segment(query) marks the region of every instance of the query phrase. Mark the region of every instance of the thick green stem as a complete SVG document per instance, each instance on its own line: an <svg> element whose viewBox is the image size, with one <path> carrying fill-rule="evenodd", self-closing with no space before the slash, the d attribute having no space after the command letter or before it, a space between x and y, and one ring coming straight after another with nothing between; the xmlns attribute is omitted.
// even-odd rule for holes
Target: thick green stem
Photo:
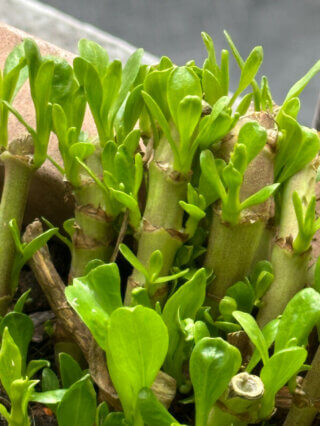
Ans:
<svg viewBox="0 0 320 426"><path fill-rule="evenodd" d="M320 398L320 348L319 348L316 353L311 365L311 368L308 372L304 380L303 379L302 390L305 395L305 400L307 403L304 407L300 407L293 403L290 409L286 419L283 426L307 426L311 425L319 410L319 406L317 409L313 404L313 402L319 402Z"/></svg>
<svg viewBox="0 0 320 426"><path fill-rule="evenodd" d="M111 218L108 217L103 209L99 207L99 203L92 204L90 197L87 196L87 188L83 188L81 195L78 192L77 197L78 205L75 210L75 233L73 234L72 259L70 273L70 280L84 274L85 268L89 261L97 259L108 261L112 253L112 241L114 237L114 232ZM99 192L99 189L93 183L94 190Z"/></svg>
<svg viewBox="0 0 320 426"><path fill-rule="evenodd" d="M74 194L76 203L75 214L75 231L73 235L72 258L69 279L70 283L73 278L83 275L87 264L90 260L98 259L107 262L110 258L113 250L112 243L115 236L113 225L113 219L108 213L111 209L107 202L106 196L102 189L97 185L85 171L79 176L80 185L74 189ZM98 176L102 176L101 154L98 146L95 153L87 161L88 167Z"/></svg>
<svg viewBox="0 0 320 426"><path fill-rule="evenodd" d="M161 275L167 275L171 269L177 251L183 241L182 227L184 211L179 204L179 200L185 200L187 188L187 179L174 171L172 169L173 158L170 146L166 140L162 140L155 154L155 158L150 165L149 171L148 194L143 220L142 229L139 241L137 257L146 266L153 251L157 250L161 250L163 257L163 266L161 271ZM129 306L131 299L131 291L136 287L145 285L145 278L139 271L134 270L128 281L125 302ZM152 295L154 301L159 300L161 301L165 299L167 292L167 285L165 284Z"/></svg>
<svg viewBox="0 0 320 426"><path fill-rule="evenodd" d="M263 298L263 304L259 311L257 319L258 323L261 328L270 321L275 318L283 312L287 304L294 295L306 285L306 277L310 253L306 252L301 255L295 254L290 246L286 247L279 242L276 242L272 252L271 262L273 267L274 276L274 280L269 289Z"/></svg>
<svg viewBox="0 0 320 426"><path fill-rule="evenodd" d="M30 183L34 170L31 165L29 155L32 148L32 140L28 137L13 141L10 145L10 151L6 151L1 155L1 159L4 164L5 172L4 184L0 208L0 314L3 315L6 313L14 291L11 286L11 277L13 264L16 250L14 241L9 226L10 220L15 219L19 228L21 227L27 201Z"/></svg>
<svg viewBox="0 0 320 426"><path fill-rule="evenodd" d="M208 288L207 295L207 302L212 308L211 313L215 318L218 313L218 304L225 295L226 289L237 281L242 279L249 273L253 262L268 253L269 237L265 245L262 241L267 223L274 213L274 201L270 198L265 202L251 207L241 213L240 223L233 225L223 222L221 218L221 212L214 207L213 219L211 225L207 252L205 260L205 266L212 268L215 274L215 279ZM274 167L274 148L277 138L277 133L273 117L266 113L260 112L251 114L242 118L231 132L223 141L218 149L217 155L228 162L230 158L230 154L238 140L238 136L241 128L246 122L256 121L266 129L268 137L267 143L261 151L249 164L244 176L240 191L240 201L243 201L264 187L273 183Z"/></svg>
<svg viewBox="0 0 320 426"><path fill-rule="evenodd" d="M293 192L297 191L304 204L308 204L315 191L315 182L316 170L313 164L310 164L295 175L287 182L283 191L283 196L281 208L281 216L278 239L273 247L271 260L275 277L273 282L262 300L263 304L259 312L257 319L260 326L261 327L282 313L287 304L294 295L305 286L310 255L310 250L300 254L295 253L292 247L292 242L298 234L298 225L292 199Z"/></svg>
<svg viewBox="0 0 320 426"><path fill-rule="evenodd" d="M216 317L220 300L224 297L227 288L239 280L243 279L249 272L256 251L258 247L265 224L264 221L249 219L243 222L233 226L222 222L219 213L215 212L210 232L207 252L205 260L205 266L213 269L215 276L214 281L208 286L207 293L207 304L212 307L212 315Z"/></svg>

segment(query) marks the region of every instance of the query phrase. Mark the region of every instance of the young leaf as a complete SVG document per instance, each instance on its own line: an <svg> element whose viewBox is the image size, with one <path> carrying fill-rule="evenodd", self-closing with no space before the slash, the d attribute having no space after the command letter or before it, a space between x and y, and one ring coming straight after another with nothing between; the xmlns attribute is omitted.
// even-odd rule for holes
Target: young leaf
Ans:
<svg viewBox="0 0 320 426"><path fill-rule="evenodd" d="M64 388L68 388L72 386L76 382L81 379L84 375L78 363L68 354L63 352L59 354L59 362L62 385Z"/></svg>
<svg viewBox="0 0 320 426"><path fill-rule="evenodd" d="M170 426L177 421L165 408L163 404L157 399L151 389L146 387L141 389L138 395L138 407L141 413L144 422L149 425L156 426Z"/></svg>
<svg viewBox="0 0 320 426"><path fill-rule="evenodd" d="M210 105L214 105L218 100L220 98L224 95L223 90L218 80L214 74L208 70L204 68L202 82L206 100Z"/></svg>
<svg viewBox="0 0 320 426"><path fill-rule="evenodd" d="M175 157L175 161L179 162L179 155L176 144L173 139L171 135L171 131L168 123L163 113L157 104L150 95L146 92L142 91L142 95L146 104L146 105L150 112L153 118L157 120L164 134L168 141L173 152Z"/></svg>
<svg viewBox="0 0 320 426"><path fill-rule="evenodd" d="M51 390L43 392L35 392L31 393L30 397L30 401L37 402L43 404L47 406L53 405L54 406L62 401L63 398L67 391L66 389L54 389L56 390Z"/></svg>
<svg viewBox="0 0 320 426"><path fill-rule="evenodd" d="M289 91L285 99L284 104L285 104L290 100L295 97L299 96L299 95L307 85L310 81L320 70L320 61L319 59L312 67L306 74L306 75L302 77L299 81L294 84Z"/></svg>
<svg viewBox="0 0 320 426"><path fill-rule="evenodd" d="M231 379L237 372L241 365L241 355L238 349L220 338L204 338L197 343L191 355L190 362L190 374L195 396L196 414L196 422L197 426L207 426L209 413L215 403L227 387Z"/></svg>
<svg viewBox="0 0 320 426"><path fill-rule="evenodd" d="M53 390L59 389L59 380L56 374L49 368L45 368L42 372L42 378L41 382L42 392L45 392Z"/></svg>
<svg viewBox="0 0 320 426"><path fill-rule="evenodd" d="M253 95L253 93L249 93L244 96L243 97L238 106L236 110L240 115L241 116L245 115L249 108L252 101Z"/></svg>
<svg viewBox="0 0 320 426"><path fill-rule="evenodd" d="M238 311L231 313L234 317L242 327L252 342L258 350L260 354L264 364L266 364L269 358L268 352L268 348L264 337L259 327L254 319L250 314L244 312Z"/></svg>
<svg viewBox="0 0 320 426"><path fill-rule="evenodd" d="M171 72L171 68L160 71L156 70L149 73L146 77L144 81L144 89L154 100L157 104L161 110L167 121L170 117L170 113L168 104L167 93L167 84L168 78Z"/></svg>
<svg viewBox="0 0 320 426"><path fill-rule="evenodd" d="M22 313L23 313L24 306L28 299L29 295L31 291L31 289L29 289L23 293L19 298L15 304L13 311L15 312Z"/></svg>
<svg viewBox="0 0 320 426"><path fill-rule="evenodd" d="M57 419L60 426L84 426L93 425L95 420L96 404L96 394L89 375L86 375L81 379L70 387L65 393L57 409Z"/></svg>
<svg viewBox="0 0 320 426"><path fill-rule="evenodd" d="M243 68L241 70L241 74L239 83L238 87L233 96L229 104L232 105L237 96L251 84L259 69L262 63L263 59L263 50L261 46L256 46L251 52L248 57L244 64Z"/></svg>
<svg viewBox="0 0 320 426"><path fill-rule="evenodd" d="M224 31L224 34L233 54L236 61L240 69L243 70L244 66L245 63L236 47L227 31ZM251 83L253 89L254 99L255 109L258 110L260 109L260 97L261 99L260 89L258 84L254 78Z"/></svg>
<svg viewBox="0 0 320 426"><path fill-rule="evenodd" d="M143 88L142 84L136 87L135 87L128 97L126 103L123 117L124 127L126 134L130 132L133 129L137 122L144 104L141 92Z"/></svg>
<svg viewBox="0 0 320 426"><path fill-rule="evenodd" d="M276 184L269 185L263 188L251 196L241 203L241 210L246 209L255 205L261 204L265 202L268 198L273 195L277 188L279 187L280 183L276 183Z"/></svg>
<svg viewBox="0 0 320 426"><path fill-rule="evenodd" d="M286 307L281 318L277 335L275 341L275 353L287 347L289 341L295 337L297 345L304 345L312 329L320 320L320 294L312 288L306 288L297 293L290 301Z"/></svg>
<svg viewBox="0 0 320 426"><path fill-rule="evenodd" d="M109 117L109 113L113 104L114 104L118 96L121 84L122 74L122 65L120 60L114 60L109 66L105 75L102 81L103 95L103 99L100 111L100 114L103 120L112 119Z"/></svg>
<svg viewBox="0 0 320 426"><path fill-rule="evenodd" d="M9 312L2 320L0 324L0 335L3 335L4 331L8 330L12 339L19 349L21 357L21 363L22 373L25 373L27 353L28 353L28 348L32 338L34 331L34 327L33 323L31 319L28 315L22 313L14 312Z"/></svg>
<svg viewBox="0 0 320 426"><path fill-rule="evenodd" d="M200 81L196 74L188 67L182 66L184 67L178 67L172 70L168 80L167 87L167 91L168 103L171 115L175 123L178 125L178 110L180 102L187 96L195 96L201 99L202 97L202 91Z"/></svg>
<svg viewBox="0 0 320 426"><path fill-rule="evenodd" d="M289 347L291 348L281 350L273 355L261 370L260 377L264 384L265 391L260 411L260 418L266 418L271 415L274 407L274 399L277 392L287 383L289 379L297 373L305 361L307 356L307 351L301 347Z"/></svg>
<svg viewBox="0 0 320 426"><path fill-rule="evenodd" d="M144 54L144 50L140 48L135 51L129 58L123 70L122 75L122 80L120 90L117 98L115 102L111 108L110 115L110 119L113 123L114 118L118 111L121 106L125 100L139 72L141 62L143 54Z"/></svg>
<svg viewBox="0 0 320 426"><path fill-rule="evenodd" d="M123 412L112 412L108 414L102 426L126 426L127 424L126 420L125 422L125 417Z"/></svg>
<svg viewBox="0 0 320 426"><path fill-rule="evenodd" d="M121 253L130 264L147 278L149 277L149 274L147 270L138 259L130 249L124 244L120 244L119 249Z"/></svg>
<svg viewBox="0 0 320 426"><path fill-rule="evenodd" d="M207 50L208 54L208 58L210 66L211 71L214 72L215 72L217 68L217 64L215 50L214 44L212 39L208 33L204 32L201 33L202 38Z"/></svg>
<svg viewBox="0 0 320 426"><path fill-rule="evenodd" d="M65 292L68 301L88 327L99 345L105 350L106 348L106 330L108 321L110 316L113 311L122 305L120 289L120 278L118 268L116 264L109 264L99 266L91 271L84 277L77 278L73 281L73 285L66 288Z"/></svg>
<svg viewBox="0 0 320 426"><path fill-rule="evenodd" d="M18 347L15 343L9 332L8 328L5 328L3 332L2 339L0 354L0 378L2 385L10 398L11 391L11 384L15 381L21 378L22 374L22 361L20 352Z"/></svg>
<svg viewBox="0 0 320 426"><path fill-rule="evenodd" d="M32 360L28 363L26 371L26 375L28 378L32 378L38 371L46 367L50 367L50 362L46 360L42 360L40 359L38 360Z"/></svg>
<svg viewBox="0 0 320 426"><path fill-rule="evenodd" d="M151 255L149 259L149 263L148 268L150 276L152 281L156 278L157 278L160 273L163 266L163 256L161 251L159 250L155 250Z"/></svg>
<svg viewBox="0 0 320 426"><path fill-rule="evenodd" d="M167 352L168 346L168 333L165 325L160 316L153 310L140 306L132 308L120 308L113 312L108 323L107 343L107 359L108 367L112 381L117 391L125 413L126 419L130 422L134 420L138 394L141 388L151 386L163 362Z"/></svg>
<svg viewBox="0 0 320 426"><path fill-rule="evenodd" d="M254 290L252 286L249 282L245 280L246 281L240 281L234 284L228 288L226 292L226 296L232 297L236 302L239 310L244 312L251 313L254 303L255 299L255 295Z"/></svg>
<svg viewBox="0 0 320 426"><path fill-rule="evenodd" d="M274 341L278 331L278 328L280 320L278 319L274 319L265 325L262 330L261 329L263 335L266 342L267 348L271 348L270 347ZM258 349L256 347L254 352L255 353L253 353L249 363L246 368L246 371L249 373L254 369L261 359L261 355Z"/></svg>
<svg viewBox="0 0 320 426"><path fill-rule="evenodd" d="M221 63L220 70L221 68L220 78L220 82L223 93L223 95L228 96L229 90L229 51L224 49L221 52Z"/></svg>
<svg viewBox="0 0 320 426"><path fill-rule="evenodd" d="M181 339L183 339L178 321L177 320L178 315L181 320L188 318L195 319L196 313L202 305L205 299L206 279L206 273L203 267L202 269L198 270L190 280L184 284L169 298L164 307L162 317L168 328L170 343L164 369L170 374L180 381L182 380L181 373L182 364L185 359L185 353L179 353L178 348L181 350Z"/></svg>
<svg viewBox="0 0 320 426"><path fill-rule="evenodd" d="M200 98L195 96L187 96L182 99L178 107L177 117L177 121L180 137L180 150L186 150L185 155L187 155L190 148L190 141L197 125L199 121L202 111L202 106Z"/></svg>
<svg viewBox="0 0 320 426"><path fill-rule="evenodd" d="M239 132L237 144L242 144L246 147L247 151L247 158L248 164L256 157L266 144L267 140L267 133L264 127L260 125L255 121L251 121L253 122L248 122L244 124L241 128Z"/></svg>
<svg viewBox="0 0 320 426"><path fill-rule="evenodd" d="M200 159L200 163L202 172L208 183L215 191L222 200L223 202L226 198L226 192L217 169L214 157L211 151L206 150L201 152Z"/></svg>
<svg viewBox="0 0 320 426"><path fill-rule="evenodd" d="M86 39L81 39L78 44L78 49L81 57L90 63L95 67L101 78L105 75L108 66L109 58L106 50L97 43Z"/></svg>

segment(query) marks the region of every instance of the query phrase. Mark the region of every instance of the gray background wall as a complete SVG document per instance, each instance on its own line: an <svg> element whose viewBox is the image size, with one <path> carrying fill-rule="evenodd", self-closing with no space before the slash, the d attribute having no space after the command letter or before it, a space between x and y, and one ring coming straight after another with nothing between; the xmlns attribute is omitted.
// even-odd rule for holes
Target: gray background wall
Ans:
<svg viewBox="0 0 320 426"><path fill-rule="evenodd" d="M93 24L102 29L158 56L168 55L178 64L182 64L193 57L200 65L205 57L205 52L200 35L203 29L213 36L217 50L226 47L222 32L224 28L230 32L243 56L246 56L254 45L259 44L264 46L265 60L261 72L269 77L274 98L278 102L282 101L288 88L305 73L320 56L320 0L42 0L42 2L55 7L83 21ZM301 98L302 108L300 117L305 124L310 124L320 87L320 76L316 76ZM235 87L239 73L235 64L233 66L231 76L231 89ZM0 2L10 2L10 0L0 0Z"/></svg>

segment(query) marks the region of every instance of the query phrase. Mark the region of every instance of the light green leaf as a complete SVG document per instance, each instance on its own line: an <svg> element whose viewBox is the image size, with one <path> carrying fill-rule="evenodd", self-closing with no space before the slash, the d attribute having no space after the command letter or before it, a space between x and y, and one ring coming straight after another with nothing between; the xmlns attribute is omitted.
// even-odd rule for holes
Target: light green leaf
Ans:
<svg viewBox="0 0 320 426"><path fill-rule="evenodd" d="M241 70L241 74L239 84L237 89L230 102L230 105L232 105L234 101L240 93L246 89L253 81L262 63L263 59L263 50L261 46L256 46L250 53Z"/></svg>
<svg viewBox="0 0 320 426"><path fill-rule="evenodd" d="M109 58L106 50L97 43L86 39L81 39L78 44L78 49L81 57L90 63L95 67L101 78L105 75L108 66Z"/></svg>
<svg viewBox="0 0 320 426"><path fill-rule="evenodd" d="M91 271L85 276L74 279L72 286L68 286L65 291L68 302L72 306L88 327L99 345L105 350L106 346L106 340L107 324L110 316L113 311L122 305L120 290L120 278L118 268L116 264L109 264L99 266Z"/></svg>
<svg viewBox="0 0 320 426"><path fill-rule="evenodd" d="M275 353L261 370L260 377L263 382L265 390L260 411L260 418L266 418L270 416L274 408L274 401L276 393L297 373L305 361L307 356L307 352L304 348L298 347L291 347Z"/></svg>
<svg viewBox="0 0 320 426"><path fill-rule="evenodd" d="M28 378L32 378L37 372L43 368L48 367L50 366L50 362L46 360L43 360L40 359L36 360L32 360L28 363L26 371L26 375Z"/></svg>
<svg viewBox="0 0 320 426"><path fill-rule="evenodd" d="M30 288L21 295L15 304L14 308L13 309L14 312L23 313L24 306L28 299L29 295L31 291L31 288Z"/></svg>
<svg viewBox="0 0 320 426"><path fill-rule="evenodd" d="M148 269L152 282L159 275L163 266L163 256L161 251L159 250L155 250L151 255L149 259L148 265Z"/></svg>
<svg viewBox="0 0 320 426"><path fill-rule="evenodd" d="M60 426L86 426L93 425L95 420L96 404L96 394L89 375L86 375L81 379L70 387L65 393L57 409L57 419Z"/></svg>
<svg viewBox="0 0 320 426"><path fill-rule="evenodd" d="M153 310L140 306L132 308L120 308L112 313L108 326L108 336L107 359L108 367L112 381L117 391L125 413L127 421L133 421L136 415L137 403L138 394L141 388L151 386L162 365L168 349L168 333L165 325L160 316Z"/></svg>
<svg viewBox="0 0 320 426"><path fill-rule="evenodd" d="M138 395L138 407L141 413L144 422L149 425L156 426L171 426L171 424L176 422L175 418L168 412L162 403L156 398L151 389L145 387L141 389Z"/></svg>
<svg viewBox="0 0 320 426"><path fill-rule="evenodd" d="M3 332L2 339L0 354L0 379L3 386L7 394L11 397L11 384L16 380L20 379L22 375L22 360L20 352L18 347L15 343L9 332L8 328L5 328Z"/></svg>
<svg viewBox="0 0 320 426"><path fill-rule="evenodd" d="M143 49L137 49L129 58L123 70L122 75L122 80L120 89L119 94L116 101L112 107L110 112L110 116L112 121L121 106L126 98L129 92L132 87L137 76L139 72L141 62L144 51Z"/></svg>
<svg viewBox="0 0 320 426"><path fill-rule="evenodd" d="M254 318L249 314L244 312L238 311L234 311L232 314L234 317L242 327L252 342L258 350L265 365L268 361L269 357L268 352L268 348L264 337L261 331Z"/></svg>
<svg viewBox="0 0 320 426"><path fill-rule="evenodd" d="M14 312L9 312L2 320L0 324L0 335L4 336L5 330L9 330L8 331L16 346L18 347L21 358L21 369L23 375L25 372L28 349L30 343L34 332L34 326L32 321L28 315L22 313Z"/></svg>
<svg viewBox="0 0 320 426"><path fill-rule="evenodd" d="M181 156L188 156L190 149L190 142L201 117L202 110L202 106L201 99L195 96L187 96L182 99L178 107L177 117L177 121L180 138L180 145L179 147Z"/></svg>
<svg viewBox="0 0 320 426"><path fill-rule="evenodd" d="M206 426L207 424L209 413L214 404L226 389L231 379L237 372L241 365L241 356L239 350L235 347L226 342L220 338L202 338L196 345L191 355L190 362L190 374L195 396L196 416L196 422L197 426Z"/></svg>
<svg viewBox="0 0 320 426"><path fill-rule="evenodd" d="M241 210L246 209L255 205L257 205L263 203L271 196L272 196L280 184L276 183L265 187L260 190L251 196L241 203Z"/></svg>
<svg viewBox="0 0 320 426"><path fill-rule="evenodd" d="M167 91L168 103L171 115L175 123L178 124L178 110L180 102L187 96L196 96L202 99L202 91L200 81L196 74L188 67L182 66L184 67L178 67L172 70L169 77L167 85Z"/></svg>
<svg viewBox="0 0 320 426"><path fill-rule="evenodd" d="M204 32L201 33L202 38L207 50L208 54L208 61L210 65L210 68L212 72L215 72L217 68L217 64L215 50L214 44L212 39L208 33Z"/></svg>
<svg viewBox="0 0 320 426"><path fill-rule="evenodd" d="M125 132L128 133L133 129L137 122L141 113L143 106L144 102L141 93L143 88L142 84L134 88L128 97L125 107L123 119Z"/></svg>
<svg viewBox="0 0 320 426"><path fill-rule="evenodd" d="M129 263L146 277L150 277L147 270L134 254L125 244L120 244L119 249L122 254Z"/></svg>
<svg viewBox="0 0 320 426"><path fill-rule="evenodd" d="M253 122L248 122L243 125L240 130L238 137L237 144L242 144L246 147L247 151L247 158L249 163L254 159L263 148L267 141L267 133L264 127L260 126L256 121L251 121Z"/></svg>
<svg viewBox="0 0 320 426"><path fill-rule="evenodd" d="M297 293L289 302L285 309L281 318L277 335L275 341L275 353L286 348L289 341L295 337L297 346L306 344L309 335L312 329L320 320L320 294L312 288L306 288Z"/></svg>
<svg viewBox="0 0 320 426"><path fill-rule="evenodd" d="M183 335L181 333L178 317L178 315L181 321L187 318L195 319L196 314L204 302L206 287L206 273L204 267L196 272L190 280L184 284L169 298L164 307L162 317L168 328L170 344L165 364L165 371L178 380L178 384L180 385L182 381L182 365L185 360L186 355L181 348L181 344L184 339Z"/></svg>
<svg viewBox="0 0 320 426"><path fill-rule="evenodd" d="M83 377L84 375L77 361L70 355L66 353L61 352L59 355L59 363L61 380L63 388L68 388Z"/></svg>
<svg viewBox="0 0 320 426"><path fill-rule="evenodd" d="M79 142L72 145L69 150L70 156L74 158L78 157L81 161L83 161L93 154L95 150L95 146L93 143L87 142Z"/></svg>
<svg viewBox="0 0 320 426"><path fill-rule="evenodd" d="M286 103L293 98L299 96L299 95L307 85L310 81L320 70L320 61L319 59L312 67L306 74L306 75L302 77L299 81L294 84L289 91L285 99L284 103Z"/></svg>
<svg viewBox="0 0 320 426"><path fill-rule="evenodd" d="M249 108L252 101L253 95L253 93L249 93L244 96L243 97L238 106L236 110L240 115L241 116L245 115L247 113L248 109Z"/></svg>
<svg viewBox="0 0 320 426"><path fill-rule="evenodd" d="M52 390L44 392L35 392L31 393L30 400L31 401L36 402L47 405L50 404L56 404L60 403L67 391L66 389L55 389L57 390Z"/></svg>
<svg viewBox="0 0 320 426"><path fill-rule="evenodd" d="M274 341L277 333L280 320L278 319L274 319L265 325L262 330L262 333L265 339L268 350ZM256 347L245 370L249 373L254 369L261 359L261 355L258 349Z"/></svg>
<svg viewBox="0 0 320 426"><path fill-rule="evenodd" d="M178 152L177 147L171 135L171 131L168 123L165 117L160 108L150 95L146 92L142 91L142 95L146 104L146 105L150 112L153 118L157 120L162 130L170 145L175 157L176 162L177 161L179 160L179 156Z"/></svg>
<svg viewBox="0 0 320 426"><path fill-rule="evenodd" d="M168 104L167 93L167 83L169 76L171 72L171 67L161 71L156 70L149 73L146 77L144 81L144 89L154 100L157 104L161 110L167 121L170 117L170 113Z"/></svg>
<svg viewBox="0 0 320 426"><path fill-rule="evenodd" d="M102 81L103 95L103 99L101 108L100 113L103 120L108 120L109 112L112 106L116 100L120 90L122 75L122 66L121 61L115 60L110 64L104 77Z"/></svg>
<svg viewBox="0 0 320 426"><path fill-rule="evenodd" d="M41 383L42 391L45 392L59 389L60 386L58 377L57 376L50 368L44 368L42 372L42 378Z"/></svg>
<svg viewBox="0 0 320 426"><path fill-rule="evenodd" d="M206 100L210 105L214 105L220 97L224 95L223 89L222 88L218 80L214 74L210 71L204 68L202 82Z"/></svg>
<svg viewBox="0 0 320 426"><path fill-rule="evenodd" d="M226 197L226 192L217 169L214 157L211 151L206 150L201 152L200 159L200 163L202 172L206 180L210 186L212 186L223 202Z"/></svg>

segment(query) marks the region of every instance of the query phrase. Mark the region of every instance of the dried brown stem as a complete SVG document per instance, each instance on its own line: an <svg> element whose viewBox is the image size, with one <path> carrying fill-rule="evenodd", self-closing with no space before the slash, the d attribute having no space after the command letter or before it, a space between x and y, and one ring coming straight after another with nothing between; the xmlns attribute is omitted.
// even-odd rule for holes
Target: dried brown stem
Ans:
<svg viewBox="0 0 320 426"><path fill-rule="evenodd" d="M120 403L111 381L106 365L106 361L103 352L98 356L93 356L92 353L96 354L97 350L92 351L96 344L93 340L91 333L76 313L68 303L65 296L65 286L54 266L51 260L49 251L47 246L43 246L39 251L37 251L29 262L31 268L41 288L46 296L52 310L67 333L70 334L83 353L88 363L92 377L103 393L107 402L115 408L119 409ZM37 219L27 227L23 237L24 242L29 242L39 235L43 232L42 225Z"/></svg>

